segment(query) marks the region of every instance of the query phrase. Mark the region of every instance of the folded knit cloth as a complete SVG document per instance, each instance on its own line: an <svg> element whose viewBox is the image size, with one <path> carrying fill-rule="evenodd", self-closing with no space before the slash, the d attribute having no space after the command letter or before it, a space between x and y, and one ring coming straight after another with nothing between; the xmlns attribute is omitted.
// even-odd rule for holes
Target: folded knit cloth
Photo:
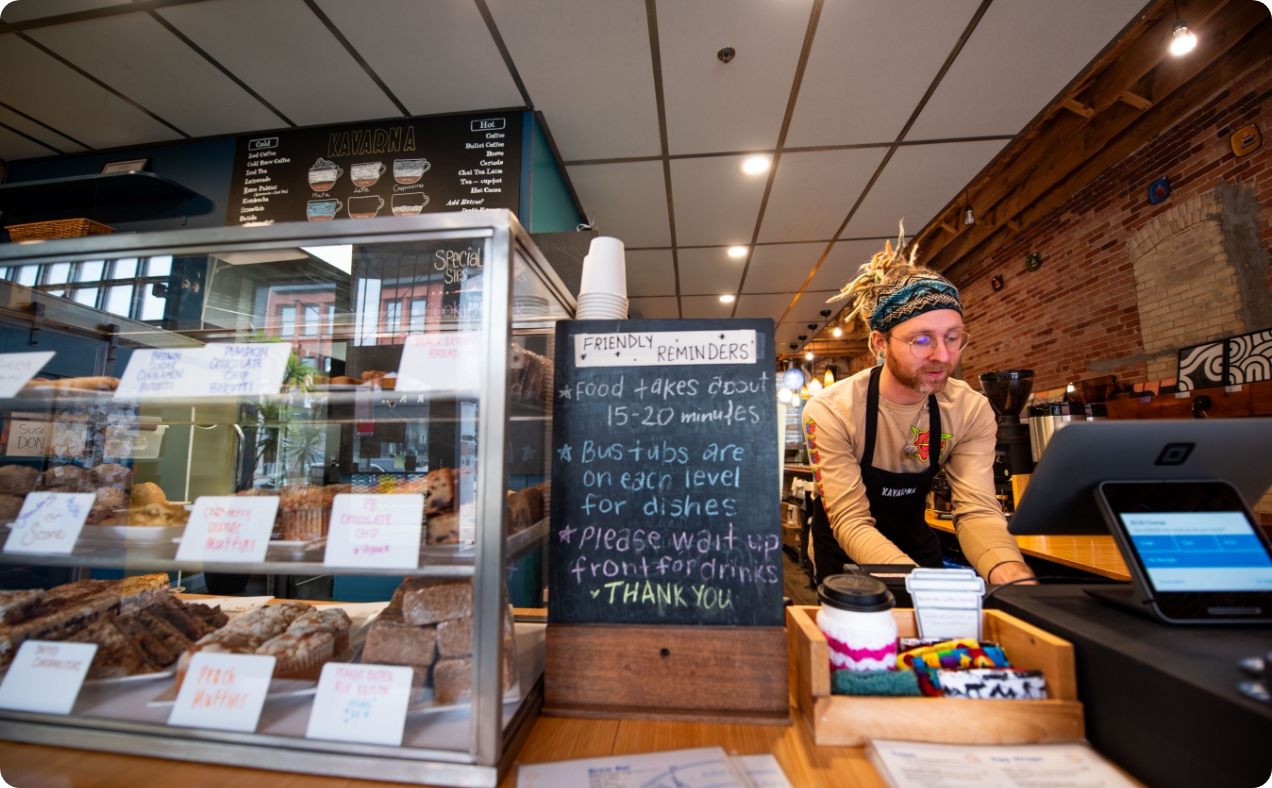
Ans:
<svg viewBox="0 0 1272 788"><path fill-rule="evenodd" d="M981 643L973 639L957 639L905 651L897 656L897 671L915 672L919 688L924 695L938 697L943 695L939 675L942 670L1005 668L1011 667L1000 646L993 643Z"/></svg>
<svg viewBox="0 0 1272 788"><path fill-rule="evenodd" d="M914 671L894 671L890 670L868 671L834 670L832 674L832 694L862 696L878 696L901 697L922 695Z"/></svg>

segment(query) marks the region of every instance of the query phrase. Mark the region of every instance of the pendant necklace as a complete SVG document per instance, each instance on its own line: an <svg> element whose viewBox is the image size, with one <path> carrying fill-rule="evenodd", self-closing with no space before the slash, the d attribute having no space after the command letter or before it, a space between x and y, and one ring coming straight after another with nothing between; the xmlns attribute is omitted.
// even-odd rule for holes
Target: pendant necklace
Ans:
<svg viewBox="0 0 1272 788"><path fill-rule="evenodd" d="M894 424L901 432L903 440L903 444L902 455L903 459L912 460L919 459L920 454L918 446L913 443L909 436L917 431L917 426L923 415L925 408L921 406L918 410L910 431L908 433L901 425L895 414L889 408L885 407L883 409L887 411Z"/></svg>

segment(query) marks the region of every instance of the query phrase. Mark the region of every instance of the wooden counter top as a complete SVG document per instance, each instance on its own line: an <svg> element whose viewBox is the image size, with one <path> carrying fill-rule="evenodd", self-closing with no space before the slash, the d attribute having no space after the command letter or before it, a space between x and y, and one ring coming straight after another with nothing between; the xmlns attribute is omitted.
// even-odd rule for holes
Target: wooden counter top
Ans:
<svg viewBox="0 0 1272 788"><path fill-rule="evenodd" d="M1045 560L1119 581L1130 582L1132 578L1116 543L1111 535L1058 535L1046 536L1023 535L1014 537L1023 555ZM953 534L955 530L951 520L938 520L935 511L927 510L927 521L931 528Z"/></svg>

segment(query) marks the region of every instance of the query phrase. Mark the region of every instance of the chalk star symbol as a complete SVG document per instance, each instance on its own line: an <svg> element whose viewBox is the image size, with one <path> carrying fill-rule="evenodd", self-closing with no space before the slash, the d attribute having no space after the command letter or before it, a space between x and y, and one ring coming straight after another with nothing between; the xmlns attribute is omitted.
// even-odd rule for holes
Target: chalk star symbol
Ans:
<svg viewBox="0 0 1272 788"><path fill-rule="evenodd" d="M572 399L571 389L567 386L559 392L559 396L568 399Z"/></svg>
<svg viewBox="0 0 1272 788"><path fill-rule="evenodd" d="M563 530L559 532L559 537L560 541L567 544L571 543L570 537L578 530L573 528L568 524Z"/></svg>
<svg viewBox="0 0 1272 788"><path fill-rule="evenodd" d="M560 459L566 462L572 462L571 449L571 445L567 444L557 450L558 456Z"/></svg>

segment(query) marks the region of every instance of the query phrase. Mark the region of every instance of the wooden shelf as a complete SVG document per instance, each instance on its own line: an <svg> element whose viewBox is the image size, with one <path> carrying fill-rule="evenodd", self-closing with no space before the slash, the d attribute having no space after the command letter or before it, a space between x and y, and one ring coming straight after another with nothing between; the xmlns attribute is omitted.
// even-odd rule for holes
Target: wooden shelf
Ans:
<svg viewBox="0 0 1272 788"><path fill-rule="evenodd" d="M150 172L125 172L80 176L0 185L0 211L15 215L140 203L162 203L166 205L185 202L198 195L181 184Z"/></svg>

